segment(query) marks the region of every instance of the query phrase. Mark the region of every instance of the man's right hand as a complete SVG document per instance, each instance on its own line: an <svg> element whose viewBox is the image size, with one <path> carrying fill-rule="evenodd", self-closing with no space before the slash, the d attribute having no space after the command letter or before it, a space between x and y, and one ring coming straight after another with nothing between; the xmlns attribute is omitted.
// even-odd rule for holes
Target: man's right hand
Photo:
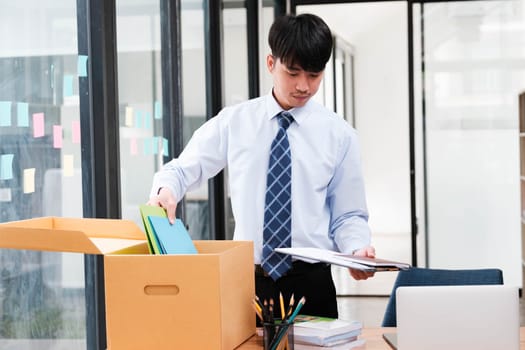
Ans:
<svg viewBox="0 0 525 350"><path fill-rule="evenodd" d="M175 221L176 215L177 200L168 188L164 187L159 190L159 191L157 196L150 198L147 204L153 206L157 206L161 207L165 209L169 220L172 225Z"/></svg>

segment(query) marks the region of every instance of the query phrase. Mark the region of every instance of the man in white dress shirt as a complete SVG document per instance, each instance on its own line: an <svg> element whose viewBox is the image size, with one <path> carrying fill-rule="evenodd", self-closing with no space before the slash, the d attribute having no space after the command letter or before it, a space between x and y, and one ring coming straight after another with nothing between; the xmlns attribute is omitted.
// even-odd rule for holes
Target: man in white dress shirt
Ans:
<svg viewBox="0 0 525 350"><path fill-rule="evenodd" d="M294 119L286 131L291 153L291 246L323 248L355 255L372 257L376 254L371 244L364 184L361 168L359 144L356 132L344 119L310 99L318 90L332 50L332 34L325 22L313 14L278 16L271 28L268 39L271 51L266 60L268 70L273 77L273 90L267 95L225 108L196 131L179 157L167 163L154 177L149 204L164 207L170 220L174 220L176 207L187 191L199 186L224 168L228 167L230 193L235 225L234 240L253 240L257 296L261 299L278 299L280 291L287 301L293 293L296 301L303 295L307 300L300 313L330 317L338 317L335 287L329 265L321 263L311 264L296 259L285 275L274 281L260 265L262 260L265 199L270 146L279 128L276 115L287 110ZM366 279L373 274L350 269L350 274L356 279Z"/></svg>

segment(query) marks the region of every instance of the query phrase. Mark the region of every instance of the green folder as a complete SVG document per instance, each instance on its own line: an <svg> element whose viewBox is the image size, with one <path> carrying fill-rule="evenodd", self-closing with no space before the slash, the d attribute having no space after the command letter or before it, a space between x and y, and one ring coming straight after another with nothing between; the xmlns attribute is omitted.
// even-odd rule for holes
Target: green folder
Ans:
<svg viewBox="0 0 525 350"><path fill-rule="evenodd" d="M147 216L153 216L167 218L166 212L163 208L156 206L144 205L140 205L140 211L143 223L145 229L148 242L148 247L151 254L162 254L159 242L156 238L155 233Z"/></svg>

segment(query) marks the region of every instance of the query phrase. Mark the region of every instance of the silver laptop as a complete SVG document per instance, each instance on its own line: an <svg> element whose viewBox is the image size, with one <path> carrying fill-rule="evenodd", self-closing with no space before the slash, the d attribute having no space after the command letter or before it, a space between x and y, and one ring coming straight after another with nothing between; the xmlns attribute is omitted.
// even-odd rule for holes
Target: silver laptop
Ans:
<svg viewBox="0 0 525 350"><path fill-rule="evenodd" d="M519 331L519 300L517 287L501 285L479 285L475 286L449 286L399 287L396 292L397 331L395 336L388 334L384 335L385 340L394 348L401 350L435 350L439 349L456 350L472 349L481 350L503 349L508 350L518 350L520 346Z"/></svg>

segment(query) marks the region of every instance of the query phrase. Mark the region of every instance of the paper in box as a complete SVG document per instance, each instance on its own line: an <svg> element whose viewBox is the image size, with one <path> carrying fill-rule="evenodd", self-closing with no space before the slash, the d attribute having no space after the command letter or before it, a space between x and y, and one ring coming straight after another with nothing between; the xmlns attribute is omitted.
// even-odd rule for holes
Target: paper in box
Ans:
<svg viewBox="0 0 525 350"><path fill-rule="evenodd" d="M0 224L0 247L6 248L86 253L104 255L107 339L108 350L159 349L233 349L255 333L255 318L251 303L254 295L253 243L248 241L194 241L199 254L193 255L150 255L144 233L132 221L107 219L80 219L47 217Z"/></svg>

